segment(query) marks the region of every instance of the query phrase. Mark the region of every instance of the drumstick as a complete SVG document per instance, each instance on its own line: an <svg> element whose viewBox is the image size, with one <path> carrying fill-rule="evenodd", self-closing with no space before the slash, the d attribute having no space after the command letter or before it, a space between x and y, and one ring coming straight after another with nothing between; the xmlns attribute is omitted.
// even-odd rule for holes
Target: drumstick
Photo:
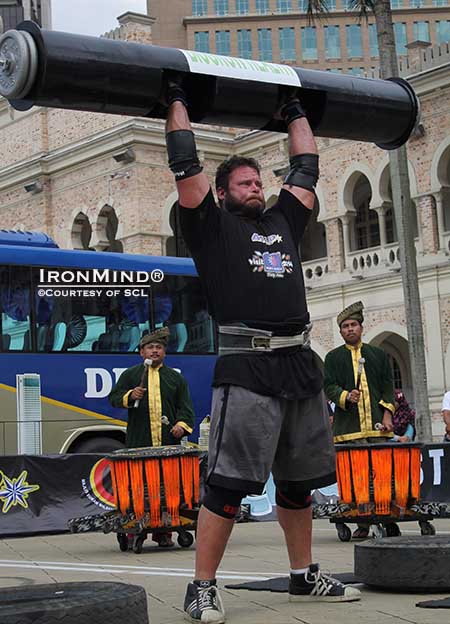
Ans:
<svg viewBox="0 0 450 624"><path fill-rule="evenodd" d="M356 388L359 392L360 386L362 373L364 368L365 360L365 359L361 357L358 361L357 378L356 384Z"/></svg>
<svg viewBox="0 0 450 624"><path fill-rule="evenodd" d="M139 386L139 387L144 388L145 386L145 380L148 374L148 368L152 365L153 361L148 358L144 360L144 369ZM134 408L137 408L139 405L140 399L136 399L134 403Z"/></svg>

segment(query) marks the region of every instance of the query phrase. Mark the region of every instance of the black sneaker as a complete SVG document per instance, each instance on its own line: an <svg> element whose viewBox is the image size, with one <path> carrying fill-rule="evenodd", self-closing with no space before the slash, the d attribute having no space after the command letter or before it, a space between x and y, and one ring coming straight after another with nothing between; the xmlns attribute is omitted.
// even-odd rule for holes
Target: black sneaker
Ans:
<svg viewBox="0 0 450 624"><path fill-rule="evenodd" d="M200 580L199 584L193 583L189 583L187 589L184 604L185 619L191 622L197 623L199 622L203 623L222 624L225 622L225 613L222 601L216 585L208 581L202 583Z"/></svg>
<svg viewBox="0 0 450 624"><path fill-rule="evenodd" d="M359 600L361 596L360 591L354 587L346 586L337 580L322 573L318 564L310 564L308 571L304 574L291 574L289 584L289 601L294 602L320 601L323 602L343 602Z"/></svg>

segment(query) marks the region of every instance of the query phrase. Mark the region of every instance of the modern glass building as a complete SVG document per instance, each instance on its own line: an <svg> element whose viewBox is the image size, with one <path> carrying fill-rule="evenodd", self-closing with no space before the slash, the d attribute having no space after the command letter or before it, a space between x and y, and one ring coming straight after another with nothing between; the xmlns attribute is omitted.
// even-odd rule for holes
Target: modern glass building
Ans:
<svg viewBox="0 0 450 624"><path fill-rule="evenodd" d="M315 68L360 75L378 66L379 58L378 43L374 17L370 15L367 21L358 19L358 13L353 10L353 0L327 0L328 12L325 18L310 22L306 13L308 2L304 0L180 0L175 3L169 3L165 0L148 0L148 14L157 19L152 28L154 44L191 49ZM419 40L436 45L450 40L450 0L391 0L398 55L406 56L408 43Z"/></svg>

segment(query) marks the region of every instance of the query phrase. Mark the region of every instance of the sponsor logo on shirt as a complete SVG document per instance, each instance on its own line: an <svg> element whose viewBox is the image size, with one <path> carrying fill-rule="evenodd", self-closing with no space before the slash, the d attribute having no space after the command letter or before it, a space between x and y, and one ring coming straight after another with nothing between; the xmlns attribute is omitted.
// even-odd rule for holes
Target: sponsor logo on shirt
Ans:
<svg viewBox="0 0 450 624"><path fill-rule="evenodd" d="M255 251L252 257L248 261L254 272L265 272L267 277L276 278L283 278L285 274L289 274L293 272L293 265L289 254L283 254L280 252L274 252L274 253Z"/></svg>
<svg viewBox="0 0 450 624"><path fill-rule="evenodd" d="M278 234L272 234L268 236L265 236L255 232L255 233L252 234L251 239L252 242L257 242L265 244L270 246L271 245L275 243L281 243L283 240L282 236Z"/></svg>

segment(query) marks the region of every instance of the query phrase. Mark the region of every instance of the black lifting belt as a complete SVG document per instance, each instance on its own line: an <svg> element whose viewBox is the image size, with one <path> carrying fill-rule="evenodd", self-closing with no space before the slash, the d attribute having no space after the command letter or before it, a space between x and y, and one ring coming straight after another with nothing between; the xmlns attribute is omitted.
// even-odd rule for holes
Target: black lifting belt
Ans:
<svg viewBox="0 0 450 624"><path fill-rule="evenodd" d="M167 133L166 137L166 141L170 170L174 173L176 182L196 175L202 171L196 148L194 136L193 132L189 130L176 130Z"/></svg>
<svg viewBox="0 0 450 624"><path fill-rule="evenodd" d="M310 191L314 192L319 176L319 155L306 153L305 154L295 155L290 158L290 170L284 181L285 185L300 187Z"/></svg>

